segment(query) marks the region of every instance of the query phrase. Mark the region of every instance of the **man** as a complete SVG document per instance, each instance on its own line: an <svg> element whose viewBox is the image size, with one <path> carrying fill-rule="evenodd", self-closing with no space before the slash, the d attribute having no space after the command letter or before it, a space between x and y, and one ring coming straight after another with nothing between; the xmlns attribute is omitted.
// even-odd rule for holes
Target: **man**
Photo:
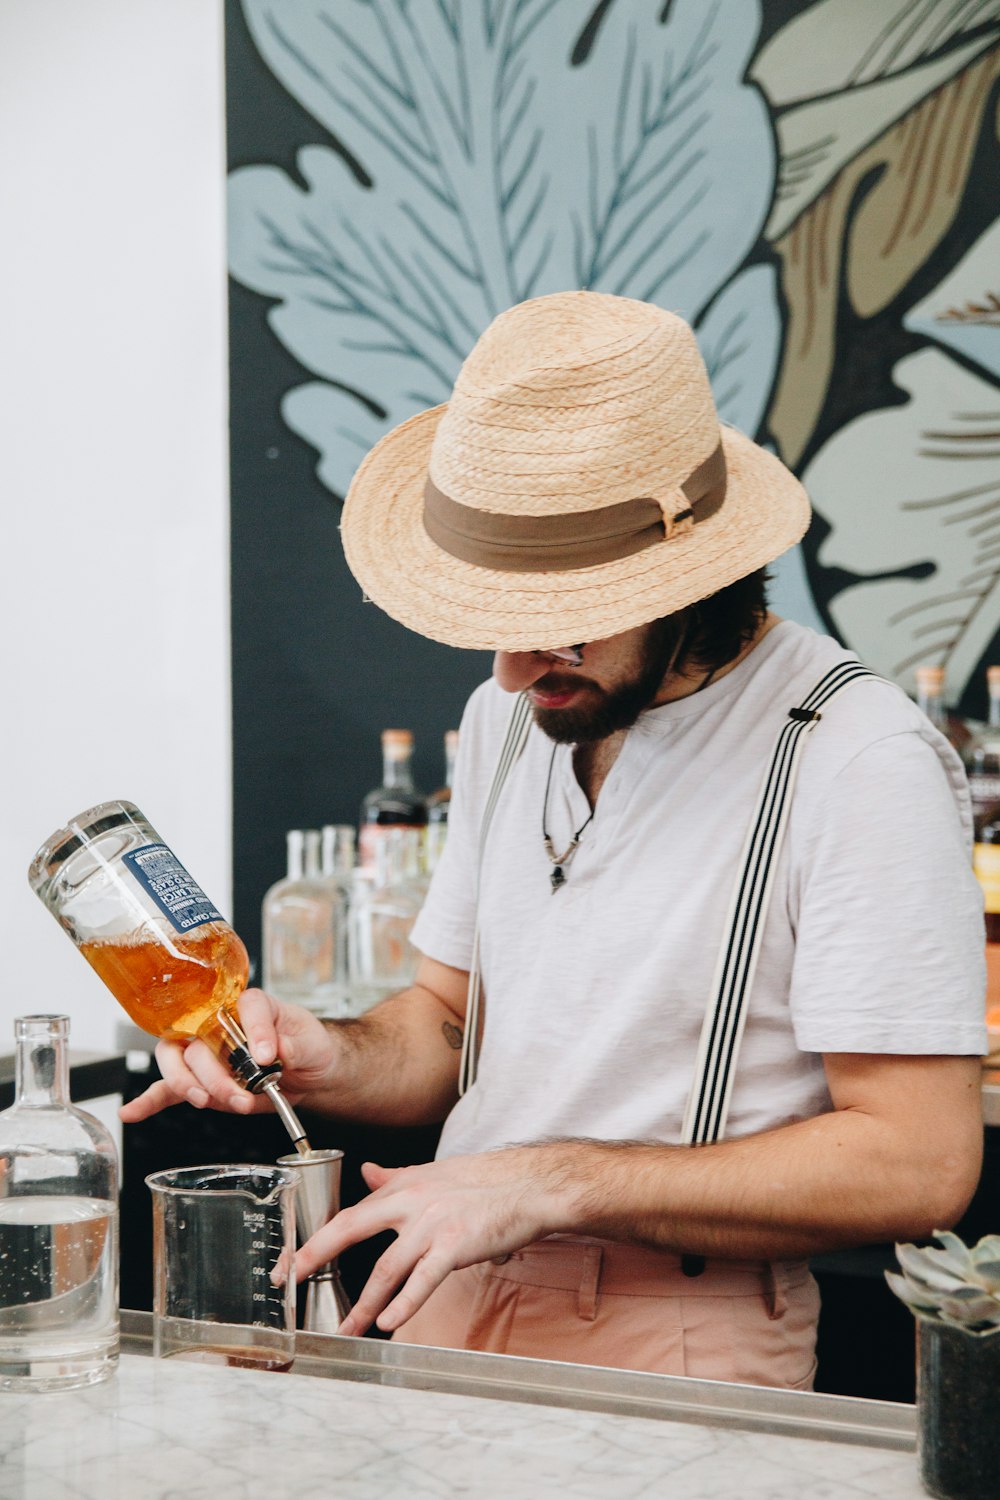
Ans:
<svg viewBox="0 0 1000 1500"><path fill-rule="evenodd" d="M361 1333L374 1321L408 1340L805 1388L812 1383L817 1296L805 1259L829 1247L925 1235L957 1220L976 1185L981 1145L979 1056L984 1049L982 909L971 872L961 768L950 749L896 687L857 672L838 644L767 613L763 569L804 534L809 511L801 486L777 459L718 423L705 370L688 326L656 307L588 292L538 298L501 314L469 355L448 406L420 414L384 438L359 468L341 527L349 562L366 593L396 618L439 641L496 651L494 679L474 694L464 718L447 846L413 937L422 956L415 985L355 1022L329 1024L251 991L240 1010L257 1058L282 1057L289 1094L332 1115L399 1125L446 1119L438 1161L409 1169L363 1168L371 1196L337 1216L299 1254L304 1273L373 1232L396 1231L344 1329ZM162 1080L122 1113L132 1121L177 1098L248 1112L257 1107L202 1045L159 1045ZM698 1136L684 1126L707 1083L699 1051L735 947L746 942L746 1013L733 1032L716 1128ZM753 814L777 736L790 724L812 726L782 813ZM742 928L733 886L757 825L778 829L749 885L769 893ZM522 745L506 743L513 694L525 694L534 720ZM844 688L814 713L816 684L842 679ZM458 1098L463 1031L465 1093Z"/></svg>

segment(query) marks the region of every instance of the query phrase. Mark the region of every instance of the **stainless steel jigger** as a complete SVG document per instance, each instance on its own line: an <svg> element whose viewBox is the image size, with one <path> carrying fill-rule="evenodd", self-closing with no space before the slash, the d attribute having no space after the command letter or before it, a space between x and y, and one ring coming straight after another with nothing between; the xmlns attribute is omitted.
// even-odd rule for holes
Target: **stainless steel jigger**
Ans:
<svg viewBox="0 0 1000 1500"><path fill-rule="evenodd" d="M299 1179L296 1195L296 1219L300 1244L309 1238L339 1211L342 1151L331 1149L310 1151L278 1157L278 1164L296 1169ZM351 1307L342 1284L336 1258L319 1268L307 1280L307 1292L303 1326L304 1331L328 1334L336 1333Z"/></svg>

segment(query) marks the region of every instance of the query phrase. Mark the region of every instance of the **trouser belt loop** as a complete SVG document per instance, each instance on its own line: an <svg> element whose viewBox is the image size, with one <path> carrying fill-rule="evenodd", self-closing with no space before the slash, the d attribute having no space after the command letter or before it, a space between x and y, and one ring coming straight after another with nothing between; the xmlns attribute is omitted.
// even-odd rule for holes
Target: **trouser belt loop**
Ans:
<svg viewBox="0 0 1000 1500"><path fill-rule="evenodd" d="M594 1321L597 1315L599 1288L603 1259L603 1249L599 1246L585 1246L583 1264L578 1293L577 1313L580 1318L586 1321Z"/></svg>
<svg viewBox="0 0 1000 1500"><path fill-rule="evenodd" d="M774 1263L769 1262L766 1267L765 1280L765 1294L768 1305L770 1320L776 1320L783 1316L788 1307L788 1300L783 1279L778 1273L778 1269Z"/></svg>

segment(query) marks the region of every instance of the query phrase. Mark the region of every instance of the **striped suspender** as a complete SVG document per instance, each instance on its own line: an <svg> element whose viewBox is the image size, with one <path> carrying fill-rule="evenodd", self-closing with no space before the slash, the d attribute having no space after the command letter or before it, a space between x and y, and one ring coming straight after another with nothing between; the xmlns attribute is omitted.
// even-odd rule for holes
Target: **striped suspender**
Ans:
<svg viewBox="0 0 1000 1500"><path fill-rule="evenodd" d="M699 1044L694 1080L684 1119L682 1144L703 1144L720 1139L724 1132L747 1011L747 1006L762 941L766 916L777 870L779 852L789 816L795 779L806 738L821 717L820 708L851 682L875 676L858 662L846 662L827 673L797 708L792 708L778 735L751 820L735 885Z"/></svg>
<svg viewBox="0 0 1000 1500"><path fill-rule="evenodd" d="M525 694L519 694L515 701L483 814L480 830L478 862L480 884L487 836L502 789L523 748L531 722L530 704ZM467 994L467 1007L459 1074L459 1094L463 1095L475 1083L478 1061L478 1042L481 981L479 951L479 925L477 912Z"/></svg>
<svg viewBox="0 0 1000 1500"><path fill-rule="evenodd" d="M798 707L789 710L787 722L780 729L750 823L701 1034L694 1078L681 1136L684 1144L702 1144L720 1139L724 1132L748 1004L800 758L808 735L819 721L821 708L851 682L875 676L858 662L846 662L827 673ZM513 708L482 819L479 843L480 880L487 836L503 786L525 743L532 718L526 695L518 695ZM477 917L468 987L466 1020L459 1074L459 1094L464 1094L476 1081L481 982Z"/></svg>

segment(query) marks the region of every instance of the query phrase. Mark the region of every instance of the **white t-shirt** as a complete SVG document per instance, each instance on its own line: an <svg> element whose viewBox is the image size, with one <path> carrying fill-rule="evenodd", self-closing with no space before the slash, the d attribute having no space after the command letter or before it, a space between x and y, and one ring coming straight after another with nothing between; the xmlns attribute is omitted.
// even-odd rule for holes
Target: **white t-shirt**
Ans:
<svg viewBox="0 0 1000 1500"><path fill-rule="evenodd" d="M745 833L779 726L832 665L852 658L836 642L786 620L774 627L739 666L698 694L648 710L628 734L560 890L553 892L541 828L546 776L552 767L547 820L555 849L563 849L590 811L573 771L572 746L555 746L535 725L505 786L490 831L482 873L480 936L485 1022L477 1081L451 1112L442 1134L441 1156L558 1136L678 1142L697 1046ZM964 775L958 756L900 690L879 680L860 680L827 705L805 747L751 997L727 1129L734 1137L811 1116L831 1108L820 1053L980 1054L985 1050L983 902L971 869L971 821ZM470 967L477 896L479 823L514 700L490 681L474 692L463 718L447 842L412 939L421 952L462 970Z"/></svg>

